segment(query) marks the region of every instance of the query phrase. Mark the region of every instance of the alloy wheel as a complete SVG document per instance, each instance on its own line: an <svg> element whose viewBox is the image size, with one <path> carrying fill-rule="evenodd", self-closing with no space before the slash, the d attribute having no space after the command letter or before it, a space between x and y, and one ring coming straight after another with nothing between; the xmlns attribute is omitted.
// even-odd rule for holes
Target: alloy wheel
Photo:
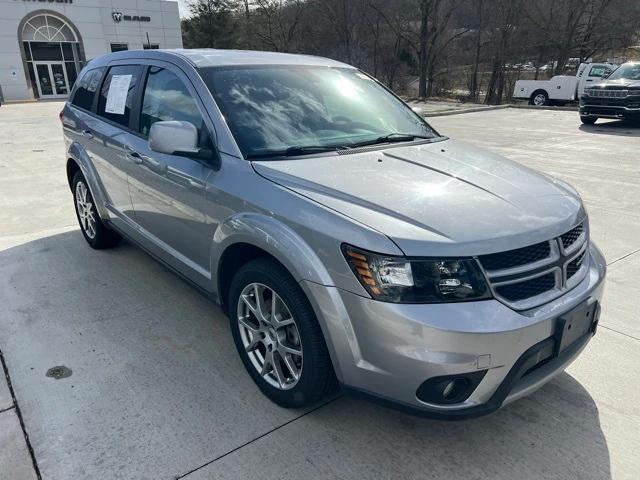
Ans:
<svg viewBox="0 0 640 480"><path fill-rule="evenodd" d="M300 334L296 323L288 307L279 295L272 289L265 285L258 283L250 283L242 291L238 300L237 311L237 319L242 343L252 365L265 381L277 389L286 390L293 388L298 382L302 373L303 359L303 352Z"/></svg>
<svg viewBox="0 0 640 480"><path fill-rule="evenodd" d="M95 213L91 196L86 185L83 181L78 181L76 185L76 204L81 226L86 235L91 239L94 239L96 235L96 224Z"/></svg>
<svg viewBox="0 0 640 480"><path fill-rule="evenodd" d="M541 94L537 94L534 98L534 105L539 106L543 106L546 102L546 97L544 94L540 93Z"/></svg>

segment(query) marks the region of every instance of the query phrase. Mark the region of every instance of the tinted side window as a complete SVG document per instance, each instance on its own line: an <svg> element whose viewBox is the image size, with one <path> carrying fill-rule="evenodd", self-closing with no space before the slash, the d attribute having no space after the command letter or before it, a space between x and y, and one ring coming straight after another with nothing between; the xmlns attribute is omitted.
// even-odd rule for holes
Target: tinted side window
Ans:
<svg viewBox="0 0 640 480"><path fill-rule="evenodd" d="M174 120L191 122L198 130L200 147L205 147L209 139L206 128L196 102L183 82L171 71L157 67L149 67L148 74L141 110L139 131L147 137L154 122Z"/></svg>
<svg viewBox="0 0 640 480"><path fill-rule="evenodd" d="M140 79L140 67L127 65L125 66L115 66L110 68L101 88L97 111L98 115L128 127L129 121L135 98L135 92Z"/></svg>
<svg viewBox="0 0 640 480"><path fill-rule="evenodd" d="M88 71L80 78L71 103L76 106L87 110L91 110L96 90L97 90L100 79L105 68L97 68Z"/></svg>

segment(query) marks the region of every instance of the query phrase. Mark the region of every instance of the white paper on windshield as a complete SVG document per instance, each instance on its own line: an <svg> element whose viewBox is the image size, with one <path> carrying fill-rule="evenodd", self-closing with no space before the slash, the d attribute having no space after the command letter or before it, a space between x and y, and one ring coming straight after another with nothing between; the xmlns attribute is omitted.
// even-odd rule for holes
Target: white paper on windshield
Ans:
<svg viewBox="0 0 640 480"><path fill-rule="evenodd" d="M125 111L126 102L132 75L113 75L111 79L106 101L105 112L108 113L123 115Z"/></svg>

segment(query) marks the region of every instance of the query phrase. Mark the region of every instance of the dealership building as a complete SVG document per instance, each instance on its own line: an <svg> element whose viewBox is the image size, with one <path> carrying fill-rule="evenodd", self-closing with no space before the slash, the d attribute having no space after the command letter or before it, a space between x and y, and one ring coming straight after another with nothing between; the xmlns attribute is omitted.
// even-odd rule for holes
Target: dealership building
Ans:
<svg viewBox="0 0 640 480"><path fill-rule="evenodd" d="M182 48L178 2L165 0L0 0L0 101L63 98L68 96L70 89L83 65L94 57L110 52L128 49Z"/></svg>

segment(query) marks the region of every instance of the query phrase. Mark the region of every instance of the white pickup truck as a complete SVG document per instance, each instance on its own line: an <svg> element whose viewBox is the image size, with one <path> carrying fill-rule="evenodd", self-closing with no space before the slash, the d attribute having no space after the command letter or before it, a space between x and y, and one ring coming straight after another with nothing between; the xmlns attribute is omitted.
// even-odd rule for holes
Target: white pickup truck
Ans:
<svg viewBox="0 0 640 480"><path fill-rule="evenodd" d="M552 102L559 103L569 102L578 100L587 85L591 82L596 82L615 69L615 65L608 63L583 63L579 65L576 76L557 75L548 80L520 80L516 81L514 89L513 98L518 99L528 99L530 105L540 106L552 104Z"/></svg>

